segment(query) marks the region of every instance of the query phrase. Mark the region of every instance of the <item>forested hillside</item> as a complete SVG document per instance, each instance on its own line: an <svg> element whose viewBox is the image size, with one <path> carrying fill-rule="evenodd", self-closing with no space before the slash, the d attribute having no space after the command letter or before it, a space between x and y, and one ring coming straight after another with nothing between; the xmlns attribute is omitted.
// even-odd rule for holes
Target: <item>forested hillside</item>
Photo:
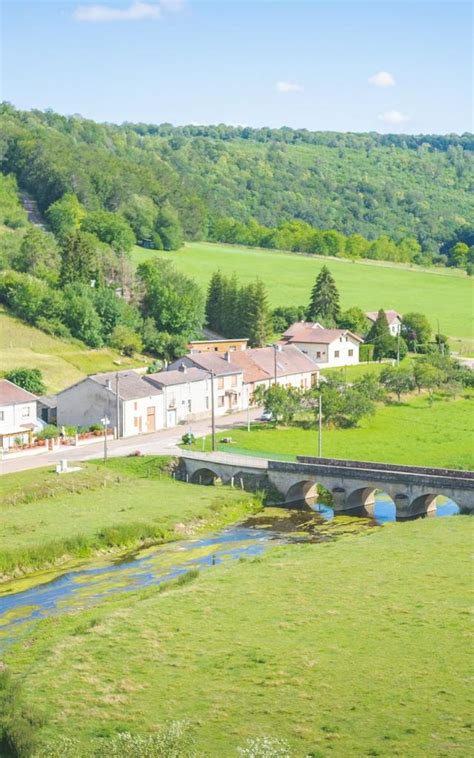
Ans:
<svg viewBox="0 0 474 758"><path fill-rule="evenodd" d="M1 109L1 148L3 173L16 175L19 185L33 194L43 212L67 193L74 195L85 212L104 210L118 212L131 229L136 239L157 248L174 249L185 239L205 239L298 250L318 254L467 266L472 257L474 204L473 135L421 136L322 133L303 130L217 127L180 127L124 124L120 126L92 122L78 116L66 117L50 112L21 112L6 104Z"/></svg>

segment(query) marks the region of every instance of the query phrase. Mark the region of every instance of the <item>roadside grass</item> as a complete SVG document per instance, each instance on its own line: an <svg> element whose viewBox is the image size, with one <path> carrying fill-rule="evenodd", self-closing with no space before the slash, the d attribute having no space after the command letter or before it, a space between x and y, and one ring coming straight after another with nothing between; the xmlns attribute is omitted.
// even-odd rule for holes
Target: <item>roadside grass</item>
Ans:
<svg viewBox="0 0 474 758"><path fill-rule="evenodd" d="M121 356L118 352L108 348L92 349L77 341L70 342L48 335L40 330L21 321L0 308L0 364L2 373L21 366L41 369L48 392L55 392L78 381L88 374L98 372L122 369L145 364L143 358L132 359Z"/></svg>
<svg viewBox="0 0 474 758"><path fill-rule="evenodd" d="M146 456L140 459L120 458L110 459L107 464L92 462L80 464L84 470L60 476L48 469L9 474L2 477L0 511L2 538L0 549L0 580L59 564L74 558L83 558L100 552L134 547L173 538L176 523L194 522L196 527L206 524L210 526L242 517L253 505L252 496L235 490L206 488L175 481L166 470L171 459Z"/></svg>
<svg viewBox="0 0 474 758"><path fill-rule="evenodd" d="M228 563L201 574L196 580L162 594L155 588L98 605L91 611L50 619L35 626L34 635L9 649L4 658L16 680L24 683L25 707L39 713L45 725L37 728L40 745L64 738L77 738L81 757L88 758L90 742L114 737L118 732L151 733L171 720L189 720L199 755L238 757L237 748L248 739L266 735L287 740L294 758L306 756L402 756L406 757L468 755L472 753L472 692L470 688L469 605L473 595L469 563L474 523L468 516L391 525L330 543L276 547L257 559Z"/></svg>
<svg viewBox="0 0 474 758"><path fill-rule="evenodd" d="M362 419L358 427L346 429L323 428L323 453L325 457L461 469L474 470L474 396L468 393L456 400L451 400L436 395L431 408L426 395L414 397L387 405L379 405L374 416ZM280 458L291 461L298 455L318 455L318 436L316 427L306 429L296 426L274 428L273 424L256 424L251 426L251 431L241 428L222 432L218 438L218 450L225 452ZM197 439L192 447L202 452L203 439ZM219 443L219 439L229 436L233 443ZM210 450L211 439L205 438L205 449Z"/></svg>
<svg viewBox="0 0 474 758"><path fill-rule="evenodd" d="M267 285L271 306L307 304L315 278L323 265L327 265L335 277L341 296L342 308L358 305L365 310L394 309L403 314L415 310L426 314L436 330L438 318L441 332L462 341L452 341L453 349L462 350L474 349L473 281L462 272L449 269L436 269L430 270L383 262L337 260L286 252L221 244L187 243L181 250L174 252L159 252L135 247L131 258L137 263L155 256L173 260L178 268L206 287L213 272L219 269L225 274L236 273L243 283L258 277Z"/></svg>

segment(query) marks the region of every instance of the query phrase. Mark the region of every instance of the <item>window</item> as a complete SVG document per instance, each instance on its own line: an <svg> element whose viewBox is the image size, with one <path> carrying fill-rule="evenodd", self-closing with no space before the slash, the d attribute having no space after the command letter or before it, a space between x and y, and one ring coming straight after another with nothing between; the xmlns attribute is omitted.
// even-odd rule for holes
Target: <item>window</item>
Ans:
<svg viewBox="0 0 474 758"><path fill-rule="evenodd" d="M218 389L223 389L224 387L224 377L218 377L218 385L217 383Z"/></svg>
<svg viewBox="0 0 474 758"><path fill-rule="evenodd" d="M192 409L192 402L190 398L188 401L188 412L191 413Z"/></svg>
<svg viewBox="0 0 474 758"><path fill-rule="evenodd" d="M23 408L22 411L22 417L29 417L30 415L30 407L26 406L28 407Z"/></svg>
<svg viewBox="0 0 474 758"><path fill-rule="evenodd" d="M0 411L0 421L4 421L4 411Z"/></svg>
<svg viewBox="0 0 474 758"><path fill-rule="evenodd" d="M219 396L218 399L218 405L219 407L223 407L224 405L224 396Z"/></svg>
<svg viewBox="0 0 474 758"><path fill-rule="evenodd" d="M231 378L231 385L232 387L236 387L237 385L237 375L233 375Z"/></svg>
<svg viewBox="0 0 474 758"><path fill-rule="evenodd" d="M134 420L134 427L138 427L139 423L139 421L138 417L135 417Z"/></svg>
<svg viewBox="0 0 474 758"><path fill-rule="evenodd" d="M205 406L206 410L209 410L209 402L210 404L209 396L206 396L205 401Z"/></svg>
<svg viewBox="0 0 474 758"><path fill-rule="evenodd" d="M348 352L348 354L351 358L353 355L353 349L349 349Z"/></svg>
<svg viewBox="0 0 474 758"><path fill-rule="evenodd" d="M134 404L134 410L138 410L138 402L135 401Z"/></svg>
<svg viewBox="0 0 474 758"><path fill-rule="evenodd" d="M341 357L340 356L340 351L336 350L334 353L334 357L337 358Z"/></svg>
<svg viewBox="0 0 474 758"><path fill-rule="evenodd" d="M316 357L319 358L321 358L321 351L317 351L316 353Z"/></svg>

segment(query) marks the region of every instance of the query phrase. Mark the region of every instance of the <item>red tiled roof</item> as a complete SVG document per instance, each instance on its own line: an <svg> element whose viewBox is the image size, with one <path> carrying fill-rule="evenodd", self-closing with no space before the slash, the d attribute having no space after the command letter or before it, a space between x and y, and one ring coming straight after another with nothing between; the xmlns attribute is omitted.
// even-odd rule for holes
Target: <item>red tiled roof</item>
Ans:
<svg viewBox="0 0 474 758"><path fill-rule="evenodd" d="M0 379L0 405L3 406L36 401L37 397L33 394L25 390L13 383L5 379Z"/></svg>
<svg viewBox="0 0 474 758"><path fill-rule="evenodd" d="M393 310L386 310L385 313L389 325L398 319L401 321L401 315L397 312ZM377 320L378 315L378 311L373 311L369 312L365 312L368 319L374 322Z"/></svg>
<svg viewBox="0 0 474 758"><path fill-rule="evenodd" d="M314 324L310 322L298 322L289 327L283 335L284 342L289 343L303 343L330 344L338 339L342 336L349 336L359 342L364 341L349 330L345 329L325 329L319 324Z"/></svg>
<svg viewBox="0 0 474 758"><path fill-rule="evenodd" d="M279 345L278 351L272 347L256 348L241 352L231 352L230 361L244 370L244 382L251 383L270 379L274 377L275 367L275 356L276 360L277 377L289 376L302 373L314 373L318 371L318 366L312 359L305 355L294 345Z"/></svg>

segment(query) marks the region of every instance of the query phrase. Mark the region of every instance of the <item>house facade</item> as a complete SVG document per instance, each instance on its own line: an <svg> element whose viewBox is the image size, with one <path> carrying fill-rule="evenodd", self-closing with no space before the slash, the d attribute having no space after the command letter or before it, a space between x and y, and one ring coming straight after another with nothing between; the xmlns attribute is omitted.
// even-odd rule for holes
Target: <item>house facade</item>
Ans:
<svg viewBox="0 0 474 758"><path fill-rule="evenodd" d="M247 339L223 339L195 340L190 342L188 348L190 352L212 352L220 354L224 354L230 351L243 351L247 349L248 341Z"/></svg>
<svg viewBox="0 0 474 758"><path fill-rule="evenodd" d="M195 367L189 367L182 362L177 369L170 369L145 376L147 381L161 390L163 399L164 427L168 428L187 421L192 421L209 415L211 408L211 381L208 373Z"/></svg>
<svg viewBox="0 0 474 758"><path fill-rule="evenodd" d="M245 407L243 395L243 373L241 368L231 361L230 356L235 354L228 352L223 356L208 352L201 353L191 353L177 360L170 365L169 369L176 370L183 365L189 368L197 368L206 372L209 378L214 374L214 388L215 410L216 415L224 415L225 413L238 411Z"/></svg>
<svg viewBox="0 0 474 758"><path fill-rule="evenodd" d="M393 336L397 336L401 333L402 319L401 315L397 312L393 310L384 311L386 316L389 328L390 334ZM377 319L378 315L378 311L372 311L366 313L367 318L371 324L375 323Z"/></svg>
<svg viewBox="0 0 474 758"><path fill-rule="evenodd" d="M109 419L109 428L115 428L119 436L126 437L142 433L149 433L164 428L164 412L163 393L161 389L133 370L92 375L57 394L57 422L59 426L81 426L88 427L94 424L101 424L104 417Z"/></svg>
<svg viewBox="0 0 474 758"><path fill-rule="evenodd" d="M295 346L321 368L335 368L350 365L355 365L359 363L359 347L363 340L359 337L346 329L325 329L320 323L298 322L289 327L282 337L282 344Z"/></svg>
<svg viewBox="0 0 474 758"><path fill-rule="evenodd" d="M0 379L0 448L6 451L16 446L31 443L34 430L41 426L37 419L37 400L36 396L5 379Z"/></svg>

